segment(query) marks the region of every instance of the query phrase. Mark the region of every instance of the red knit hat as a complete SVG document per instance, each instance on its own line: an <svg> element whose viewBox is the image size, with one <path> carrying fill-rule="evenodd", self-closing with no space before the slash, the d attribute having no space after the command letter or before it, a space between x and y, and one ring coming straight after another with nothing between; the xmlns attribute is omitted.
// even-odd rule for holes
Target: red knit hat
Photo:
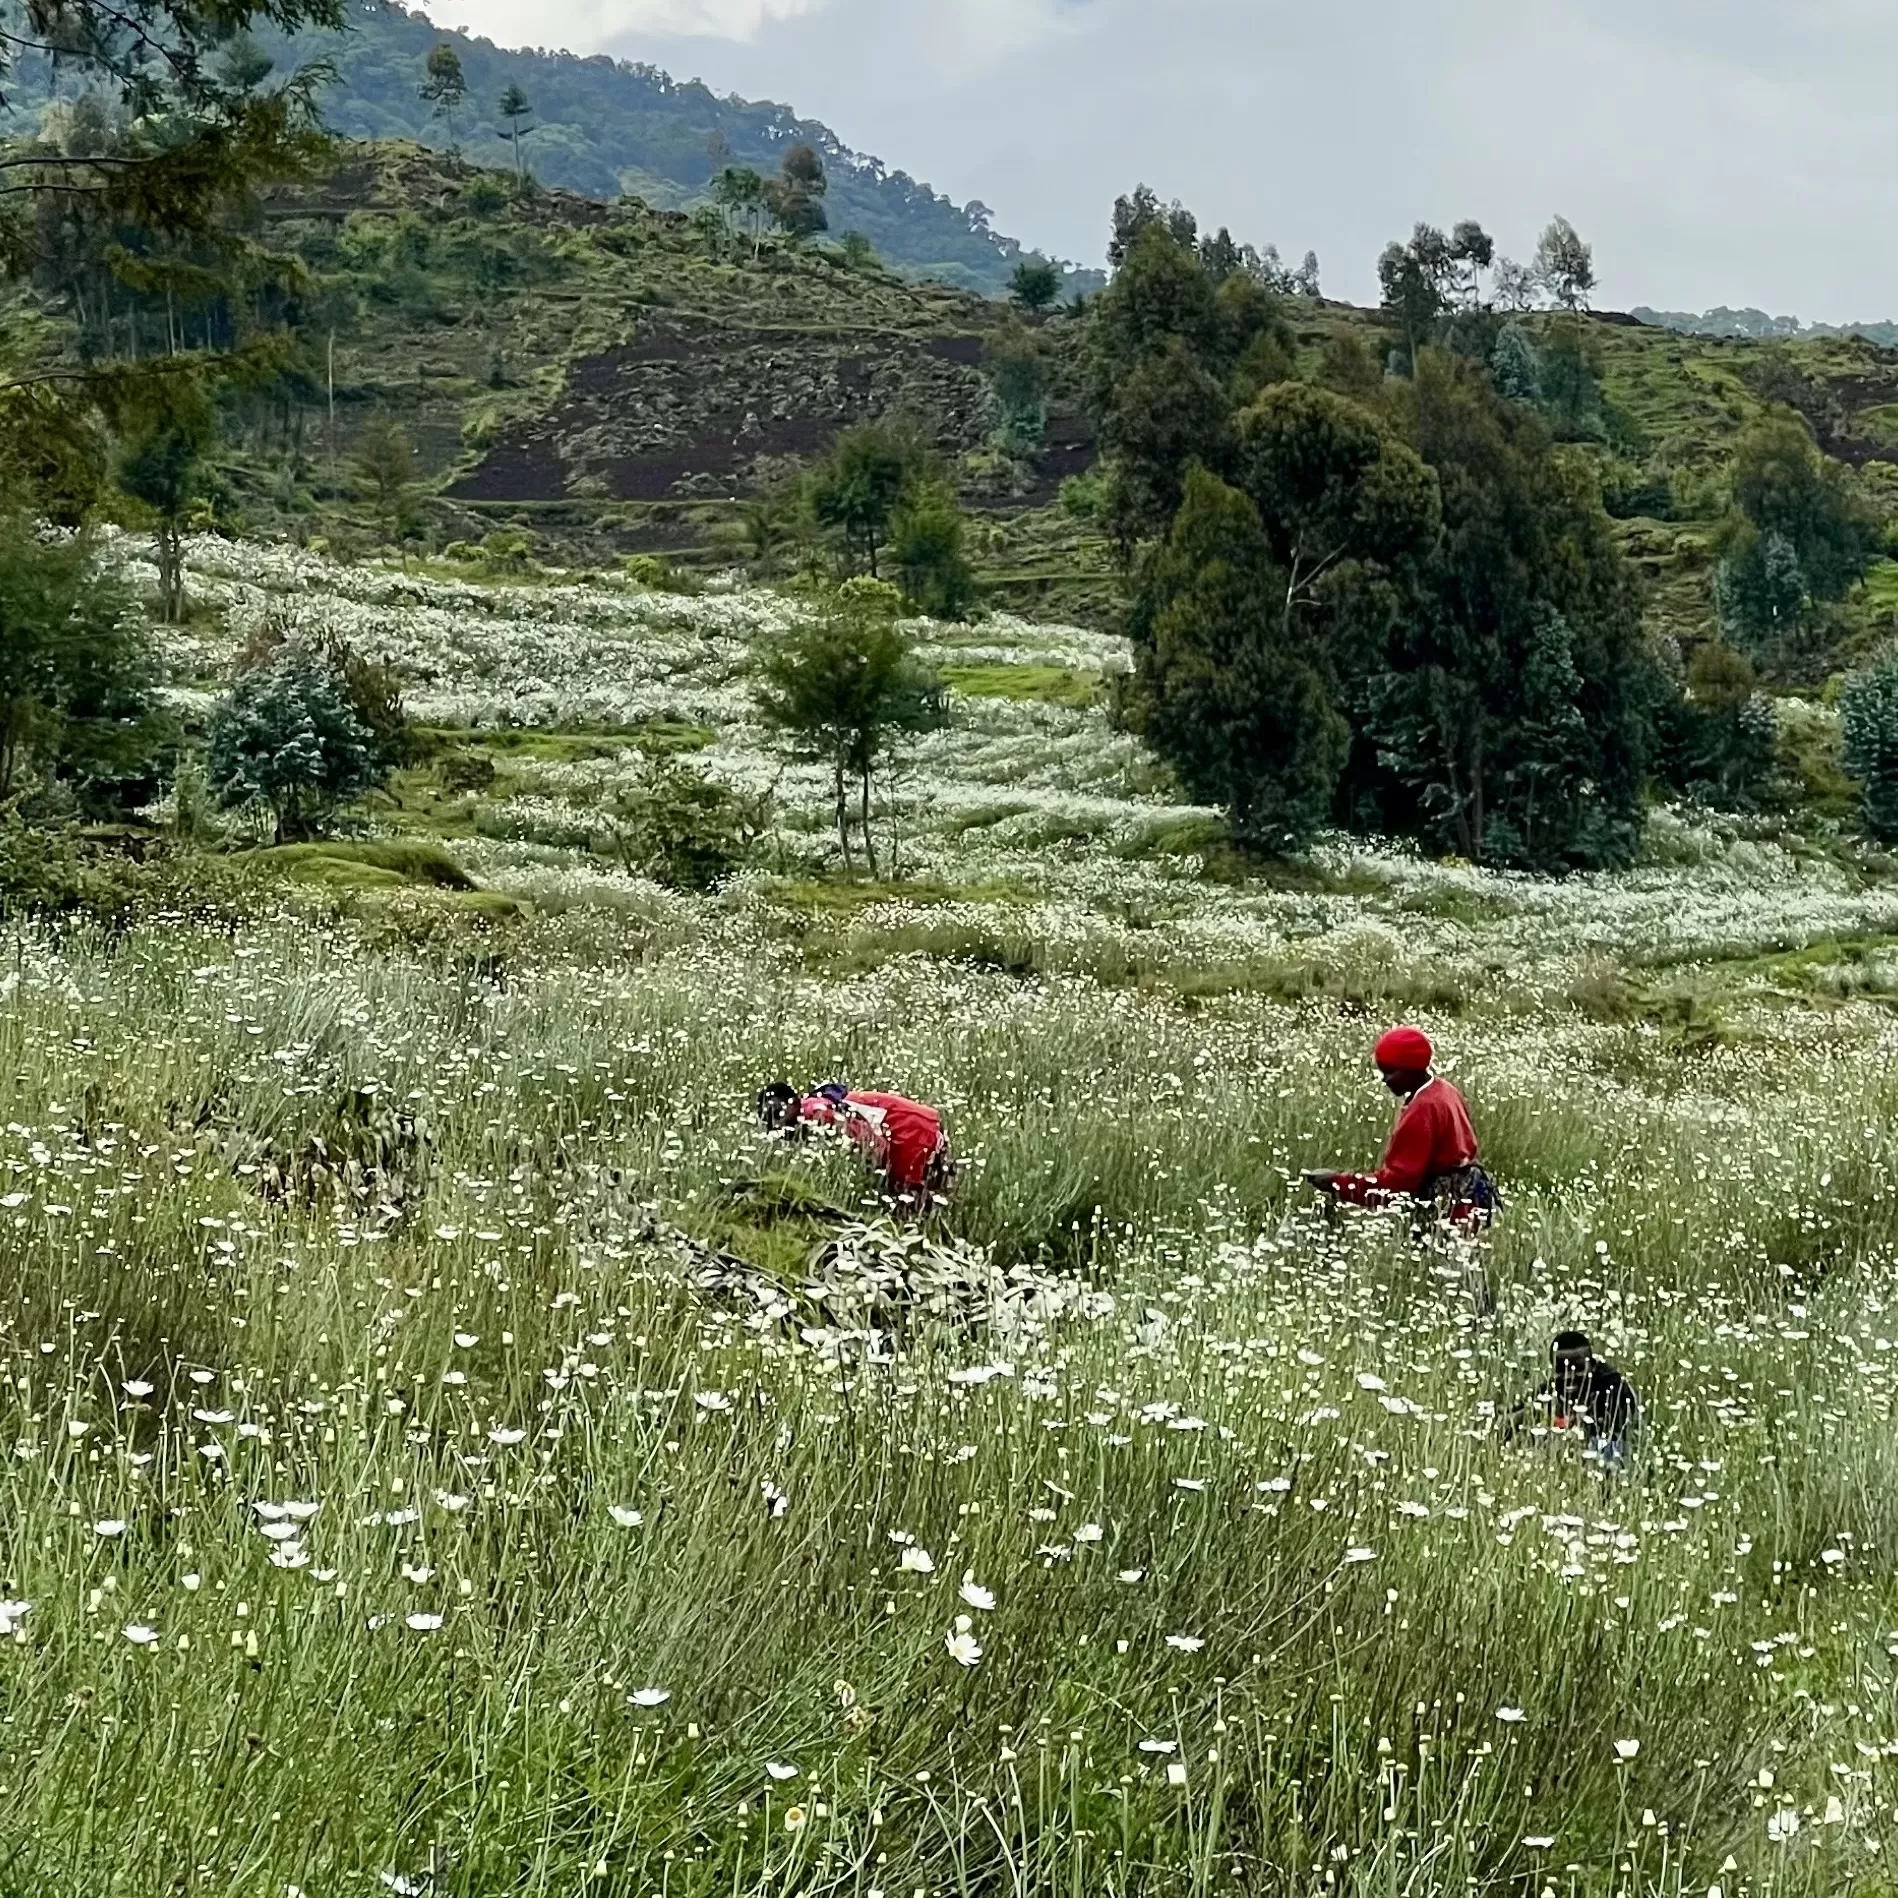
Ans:
<svg viewBox="0 0 1898 1898"><path fill-rule="evenodd" d="M1378 1041L1374 1053L1374 1061L1381 1068L1402 1072L1424 1072L1432 1066L1434 1059L1434 1048L1427 1036L1414 1027L1404 1026L1391 1030Z"/></svg>

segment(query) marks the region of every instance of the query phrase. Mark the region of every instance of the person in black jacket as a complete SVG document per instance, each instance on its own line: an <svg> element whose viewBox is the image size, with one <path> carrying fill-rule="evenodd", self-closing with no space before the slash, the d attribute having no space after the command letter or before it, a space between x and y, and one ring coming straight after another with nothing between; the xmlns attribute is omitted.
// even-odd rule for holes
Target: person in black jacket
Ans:
<svg viewBox="0 0 1898 1898"><path fill-rule="evenodd" d="M1638 1451L1642 1425L1641 1403L1633 1386L1617 1369L1595 1355L1589 1337L1578 1331L1565 1331L1556 1337L1551 1347L1552 1371L1550 1379L1512 1412L1504 1424L1503 1437L1506 1442L1528 1425L1545 1423L1551 1431L1579 1431L1585 1455L1609 1473L1625 1469Z"/></svg>

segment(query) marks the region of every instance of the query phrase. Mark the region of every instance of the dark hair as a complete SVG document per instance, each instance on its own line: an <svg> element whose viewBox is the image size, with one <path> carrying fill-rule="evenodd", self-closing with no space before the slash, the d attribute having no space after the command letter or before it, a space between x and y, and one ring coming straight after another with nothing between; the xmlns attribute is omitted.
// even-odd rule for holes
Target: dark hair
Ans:
<svg viewBox="0 0 1898 1898"><path fill-rule="evenodd" d="M1553 1342L1552 1351L1555 1356L1580 1353L1592 1355L1592 1344L1588 1336L1582 1332L1570 1330L1558 1334Z"/></svg>
<svg viewBox="0 0 1898 1898"><path fill-rule="evenodd" d="M756 1102L757 1115L767 1128L782 1129L794 1125L802 1098L797 1089L787 1081L777 1080L760 1089Z"/></svg>

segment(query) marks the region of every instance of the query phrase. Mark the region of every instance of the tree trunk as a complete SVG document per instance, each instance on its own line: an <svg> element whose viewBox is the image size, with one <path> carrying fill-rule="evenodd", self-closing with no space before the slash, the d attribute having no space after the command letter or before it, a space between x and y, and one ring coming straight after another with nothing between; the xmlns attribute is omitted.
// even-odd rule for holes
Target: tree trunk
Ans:
<svg viewBox="0 0 1898 1898"><path fill-rule="evenodd" d="M879 870L872 825L871 802L871 770L866 766L861 775L861 827L869 872L873 881L879 877Z"/></svg>
<svg viewBox="0 0 1898 1898"><path fill-rule="evenodd" d="M1484 796L1484 736L1480 713L1473 731L1470 766L1471 826L1473 845L1470 855L1473 863L1481 863L1485 821Z"/></svg>
<svg viewBox="0 0 1898 1898"><path fill-rule="evenodd" d="M835 816L846 876L853 874L853 862L850 845L847 789L844 762L839 758L834 765L834 800Z"/></svg>

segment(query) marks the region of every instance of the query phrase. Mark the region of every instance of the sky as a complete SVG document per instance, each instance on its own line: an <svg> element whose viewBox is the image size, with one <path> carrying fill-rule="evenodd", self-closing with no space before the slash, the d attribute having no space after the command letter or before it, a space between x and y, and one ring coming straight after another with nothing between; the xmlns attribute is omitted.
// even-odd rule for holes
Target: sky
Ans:
<svg viewBox="0 0 1898 1898"><path fill-rule="evenodd" d="M1178 0L534 0L430 0L432 18L497 40L649 61L721 91L778 100L954 198L988 204L997 229L1073 261L1100 263L1114 197L1142 180L1245 241L1321 256L1326 294L1372 301L1378 252L1415 224L1477 217L1508 254L1526 258L1552 214L1566 215L1595 247L1599 308L1749 306L1831 322L1898 319L1898 117L1888 102L1898 59L1898 8L1888 0Z"/></svg>

